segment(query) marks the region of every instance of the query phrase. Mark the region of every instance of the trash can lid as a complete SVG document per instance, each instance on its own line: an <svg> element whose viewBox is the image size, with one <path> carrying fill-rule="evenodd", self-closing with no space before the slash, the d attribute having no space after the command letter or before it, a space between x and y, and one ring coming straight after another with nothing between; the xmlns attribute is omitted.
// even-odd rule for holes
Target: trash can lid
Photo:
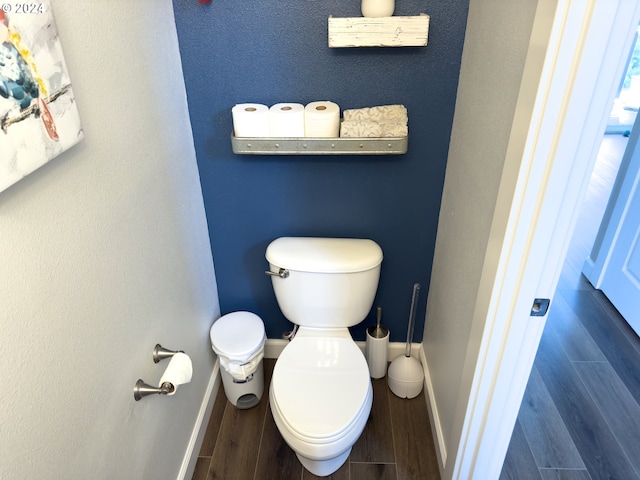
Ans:
<svg viewBox="0 0 640 480"><path fill-rule="evenodd" d="M255 353L262 349L266 340L264 325L260 317L253 313L244 311L240 311L227 314L215 321L210 330L210 335L213 351L219 355L223 355L231 360L246 363L253 357Z"/></svg>

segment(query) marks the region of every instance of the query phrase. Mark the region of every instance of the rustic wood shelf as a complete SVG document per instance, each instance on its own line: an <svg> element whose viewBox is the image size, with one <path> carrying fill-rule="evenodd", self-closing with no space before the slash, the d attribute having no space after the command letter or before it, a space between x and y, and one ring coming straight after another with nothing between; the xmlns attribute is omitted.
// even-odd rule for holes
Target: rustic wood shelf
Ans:
<svg viewBox="0 0 640 480"><path fill-rule="evenodd" d="M328 18L328 42L330 48L357 47L421 47L427 45L429 23L430 17L424 13L417 16L396 16L375 18L371 17L364 17Z"/></svg>
<svg viewBox="0 0 640 480"><path fill-rule="evenodd" d="M232 132L231 138L233 153L249 155L399 155L407 152L408 137L378 138L317 138L307 137L285 138L267 137L263 138L235 137Z"/></svg>

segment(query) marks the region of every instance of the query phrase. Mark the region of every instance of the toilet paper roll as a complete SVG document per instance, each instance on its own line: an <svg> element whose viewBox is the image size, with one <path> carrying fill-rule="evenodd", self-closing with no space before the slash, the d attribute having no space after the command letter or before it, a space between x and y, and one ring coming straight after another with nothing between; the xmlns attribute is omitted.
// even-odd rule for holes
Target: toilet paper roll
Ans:
<svg viewBox="0 0 640 480"><path fill-rule="evenodd" d="M173 392L167 394L169 395L174 395L179 385L185 384L190 382L192 377L192 362L189 356L181 352L178 352L172 356L170 361L166 369L159 382L159 388L166 382L171 383L174 387Z"/></svg>
<svg viewBox="0 0 640 480"><path fill-rule="evenodd" d="M234 133L236 137L269 137L269 109L266 105L253 103L236 104L232 109L232 113Z"/></svg>
<svg viewBox="0 0 640 480"><path fill-rule="evenodd" d="M304 105L297 103L278 103L270 107L269 112L269 125L271 137L305 137L305 114Z"/></svg>
<svg viewBox="0 0 640 480"><path fill-rule="evenodd" d="M305 137L338 137L340 128L340 109L338 105L329 101L318 101L312 102L305 106Z"/></svg>
<svg viewBox="0 0 640 480"><path fill-rule="evenodd" d="M376 338L372 336L372 332L376 327L371 327L367 329L366 343L365 347L367 364L368 364L371 378L376 379L384 377L387 371L389 335L389 331L385 329L387 334L381 338Z"/></svg>

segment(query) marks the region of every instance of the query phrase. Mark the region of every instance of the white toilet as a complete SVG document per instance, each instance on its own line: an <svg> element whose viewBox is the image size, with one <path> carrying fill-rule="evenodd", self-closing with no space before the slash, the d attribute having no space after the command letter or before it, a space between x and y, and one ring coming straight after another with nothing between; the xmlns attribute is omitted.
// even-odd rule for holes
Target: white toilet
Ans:
<svg viewBox="0 0 640 480"><path fill-rule="evenodd" d="M327 476L338 470L348 457L352 447L364 429L372 406L373 393L366 359L352 338L348 328L362 322L371 310L376 292L383 255L379 246L369 239L307 238L284 237L274 240L266 250L274 290L280 309L287 318L299 328L277 359L272 376L269 396L272 413L279 431L305 468L317 476Z"/></svg>

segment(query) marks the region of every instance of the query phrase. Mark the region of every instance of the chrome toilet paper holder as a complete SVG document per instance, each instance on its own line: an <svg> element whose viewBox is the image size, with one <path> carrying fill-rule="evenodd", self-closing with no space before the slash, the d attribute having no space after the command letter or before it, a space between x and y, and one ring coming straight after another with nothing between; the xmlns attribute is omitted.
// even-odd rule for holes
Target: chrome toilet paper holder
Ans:
<svg viewBox="0 0 640 480"><path fill-rule="evenodd" d="M153 351L153 357L154 363L158 363L162 360L167 358L171 358L173 356L177 353L185 353L182 350L178 351L174 351L164 348L160 344L156 344Z"/></svg>
<svg viewBox="0 0 640 480"><path fill-rule="evenodd" d="M164 382L159 388L146 383L141 379L139 379L134 386L134 399L138 401L147 396L154 394L169 395L175 391L175 386L169 382ZM164 359L173 357L177 353L185 353L182 351L174 351L164 348L160 344L156 344L153 350L153 359L154 363L158 363Z"/></svg>

